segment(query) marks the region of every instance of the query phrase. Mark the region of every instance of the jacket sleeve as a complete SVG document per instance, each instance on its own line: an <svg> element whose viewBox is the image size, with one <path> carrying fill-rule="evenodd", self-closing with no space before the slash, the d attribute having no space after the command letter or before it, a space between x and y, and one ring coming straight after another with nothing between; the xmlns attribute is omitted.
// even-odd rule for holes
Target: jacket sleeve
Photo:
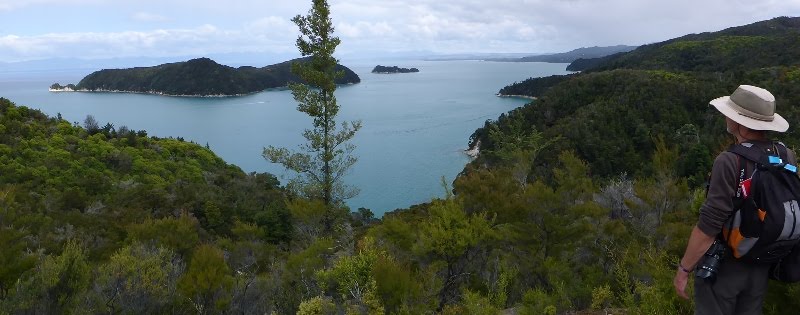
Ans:
<svg viewBox="0 0 800 315"><path fill-rule="evenodd" d="M733 211L733 198L738 185L738 158L734 153L726 152L722 152L715 160L712 169L707 197L705 202L701 207L699 221L697 225L699 229L707 235L714 236L721 232L723 225Z"/></svg>

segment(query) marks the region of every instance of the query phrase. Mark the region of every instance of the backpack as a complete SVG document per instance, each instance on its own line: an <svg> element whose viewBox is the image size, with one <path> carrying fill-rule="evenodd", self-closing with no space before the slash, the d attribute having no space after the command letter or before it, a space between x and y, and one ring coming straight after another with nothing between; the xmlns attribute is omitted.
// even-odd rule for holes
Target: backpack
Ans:
<svg viewBox="0 0 800 315"><path fill-rule="evenodd" d="M728 151L739 155L739 184L734 201L734 212L723 228L722 237L732 250L733 256L739 260L767 264L773 264L773 268L800 270L800 259L796 259L798 265L791 265L788 261L782 266L783 259L789 255L800 241L800 179L797 174L797 167L787 163L787 149L784 144L778 142L768 149L763 150L749 142L731 146ZM742 158L752 161L755 166L750 176L747 176L746 165ZM783 281L800 281L800 276L795 272L797 280L784 277ZM777 269L774 274L786 272ZM794 252L800 253L800 249Z"/></svg>

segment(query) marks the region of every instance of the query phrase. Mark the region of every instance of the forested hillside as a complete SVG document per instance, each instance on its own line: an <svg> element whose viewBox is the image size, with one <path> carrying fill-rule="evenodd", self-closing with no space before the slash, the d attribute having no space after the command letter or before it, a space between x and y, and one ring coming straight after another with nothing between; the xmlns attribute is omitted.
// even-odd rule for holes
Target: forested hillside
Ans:
<svg viewBox="0 0 800 315"><path fill-rule="evenodd" d="M594 177L607 178L623 173L634 175L651 175L653 170L647 161L654 151L653 139L663 138L666 144L680 146L682 153L679 162L679 176L690 178L693 188L702 182L713 155L724 146L723 124L716 112L708 109L708 100L731 93L740 83L761 86L773 92L777 99L778 111L790 121L800 121L800 84L800 47L788 49L800 44L800 18L778 18L718 32L686 36L665 42L643 46L631 52L616 56L588 72L566 76L531 79L507 87L502 90L535 97L539 100L500 116L497 121L489 121L472 135L470 145L480 144L487 153L475 163L492 163L496 140L489 135L493 129L508 134L515 125L522 124L530 132L541 132L545 139L559 139L548 147L537 161L537 169L533 173L548 174L557 152L569 148L591 165ZM792 146L800 145L800 135L797 128L792 128L782 139Z"/></svg>
<svg viewBox="0 0 800 315"><path fill-rule="evenodd" d="M800 18L780 17L769 20L758 22L748 25L729 28L721 31L688 35L662 42L641 46L632 52L613 55L596 59L579 59L566 70L579 71L599 71L622 68L639 69L659 69L679 71L733 71L780 65L800 65L800 43L797 39L800 34Z"/></svg>
<svg viewBox="0 0 800 315"><path fill-rule="evenodd" d="M451 185L443 179L444 198L388 213L378 221L367 208L350 213L347 208L294 195L269 174L246 174L216 157L209 149L177 139L159 139L123 126L102 125L88 116L82 127L0 99L0 314L118 313L123 314L430 314L693 314L692 303L678 299L671 284L676 266L704 198L702 184L713 157L727 144L721 116L706 106L710 99L730 93L738 84L754 84L772 90L778 98L778 111L797 126L800 100L800 67L781 60L766 60L751 68L711 71L664 68L619 68L548 79L547 88L538 90L537 100L487 123L470 138L474 145L480 143L481 153ZM764 314L793 314L800 306L800 285L771 284ZM800 141L795 127L781 138L796 149ZM752 53L741 47L725 56L737 57Z"/></svg>
<svg viewBox="0 0 800 315"><path fill-rule="evenodd" d="M15 105L0 97L0 312L49 314L81 312L168 313L183 309L187 312L205 303L226 301L227 307L247 307L232 294L225 300L214 297L218 289L240 290L268 265L268 256L289 244L292 228L285 194L272 174L246 174L237 167L226 163L208 149L179 139L159 139L123 126L100 125L89 116L84 128L58 118L48 117L38 111ZM210 276L215 278L201 283L191 279ZM223 262L222 249L226 252L227 264Z"/></svg>
<svg viewBox="0 0 800 315"><path fill-rule="evenodd" d="M230 95L239 95L259 92L270 88L285 87L290 82L299 82L298 77L291 73L291 62L305 62L303 58L261 68L246 66L235 68L219 64L208 58L199 58L183 62L165 64L153 67L142 67L126 69L108 69L97 71L86 76L74 88L78 90L99 91L120 91L150 93L159 93L169 95L205 96ZM361 82L359 76L347 68L338 64L337 69L345 74L337 80L337 84L349 84Z"/></svg>
<svg viewBox="0 0 800 315"><path fill-rule="evenodd" d="M552 76L536 78L530 78L520 82L516 82L501 89L498 93L499 96L527 96L536 97L543 94L546 91L553 86L563 81L567 80L570 76L566 75L552 75Z"/></svg>

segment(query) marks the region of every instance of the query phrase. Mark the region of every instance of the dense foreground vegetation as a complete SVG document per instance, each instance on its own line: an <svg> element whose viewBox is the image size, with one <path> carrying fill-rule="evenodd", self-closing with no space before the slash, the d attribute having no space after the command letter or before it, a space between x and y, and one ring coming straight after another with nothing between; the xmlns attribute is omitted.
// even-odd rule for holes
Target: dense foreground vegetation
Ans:
<svg viewBox="0 0 800 315"><path fill-rule="evenodd" d="M778 96L778 111L797 125L800 67L777 60L756 67L726 71L618 68L577 75L552 83L535 102L486 123L471 139L481 145L481 155L450 186L442 181L447 197L387 214L377 221L366 208L350 214L348 209L300 196L283 188L270 174L248 174L220 160L209 149L177 139L158 139L125 127L102 126L88 116L82 127L0 99L0 313L94 313L400 314L547 314L667 314L692 314L692 302L680 300L673 291L671 278L704 197L702 182L711 160L726 144L721 116L706 108L709 99L730 93L737 84L749 83L766 87ZM765 314L791 314L800 307L800 286L771 283ZM796 127L782 138L793 148L800 144Z"/></svg>
<svg viewBox="0 0 800 315"><path fill-rule="evenodd" d="M350 216L339 216L335 233L323 234L324 204L286 195L269 174L246 174L223 162L203 147L176 139L157 139L124 127L100 126L88 118L84 128L1 99L0 108L2 180L0 186L0 258L0 310L12 313L239 313L314 314L314 307L335 312L420 314L429 312L486 314L514 306L524 314L625 306L632 311L645 307L686 310L690 304L677 301L670 287L673 256L694 215L686 210L697 198L682 182L667 172L652 180L620 178L602 185L590 179L588 166L569 152L562 153L552 185L541 181L521 182L512 169L478 170L455 181L457 195L386 215L380 223L374 223L367 209ZM655 158L668 161L675 152L663 146Z"/></svg>
<svg viewBox="0 0 800 315"><path fill-rule="evenodd" d="M141 67L126 69L108 69L97 71L84 77L73 89L93 91L120 91L174 95L204 96L235 95L249 94L272 88L285 87L291 82L300 82L299 78L290 72L291 64L295 62L307 62L303 59L299 59L259 68L248 66L244 66L237 68L221 65L208 58L198 58L183 62L172 63L151 67ZM337 84L350 84L360 82L360 78L352 70L337 64L337 71L343 71L343 76L337 80ZM56 84L51 88L59 88L61 85Z"/></svg>
<svg viewBox="0 0 800 315"><path fill-rule="evenodd" d="M670 281L685 238L696 217L703 191L693 190L673 171L680 151L657 140L651 161L654 173L636 178L623 175L607 180L593 180L590 166L570 151L560 153L551 178L526 179L525 161L472 169L454 182L455 196L387 214L377 223L366 208L349 216L341 209L334 233L324 233L325 205L285 194L270 174L247 174L221 161L205 148L175 139L158 139L125 128L99 127L88 118L84 128L2 100L0 109L2 175L0 180L0 313L151 313L400 314L493 314L512 307L520 314L558 314L576 310L624 308L628 314L690 314L691 304L675 297ZM798 286L773 286L770 315L794 308ZM509 141L493 154L513 160L532 155L530 148ZM537 133L523 137L527 144L542 140Z"/></svg>

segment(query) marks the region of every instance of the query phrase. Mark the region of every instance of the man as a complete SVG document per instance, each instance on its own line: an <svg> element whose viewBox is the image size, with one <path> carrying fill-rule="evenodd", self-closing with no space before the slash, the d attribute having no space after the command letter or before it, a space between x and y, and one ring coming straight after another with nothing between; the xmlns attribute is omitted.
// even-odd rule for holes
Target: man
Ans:
<svg viewBox="0 0 800 315"><path fill-rule="evenodd" d="M700 210L700 218L691 233L685 253L680 261L674 280L674 286L678 295L688 300L686 289L689 276L722 230L724 222L734 213L733 199L739 184L740 163L746 163L747 177L754 171L754 163L731 152L721 152L714 161L706 200ZM719 266L715 281L695 278L695 315L761 314L768 280L769 265L752 264L735 259L731 254L730 248ZM776 144L767 138L766 131L785 132L789 126L788 122L775 112L775 97L768 91L759 87L740 85L732 95L713 99L710 103L726 117L726 131L735 137L737 144L748 143L762 149L769 148ZM797 165L794 153L787 149L789 163Z"/></svg>

